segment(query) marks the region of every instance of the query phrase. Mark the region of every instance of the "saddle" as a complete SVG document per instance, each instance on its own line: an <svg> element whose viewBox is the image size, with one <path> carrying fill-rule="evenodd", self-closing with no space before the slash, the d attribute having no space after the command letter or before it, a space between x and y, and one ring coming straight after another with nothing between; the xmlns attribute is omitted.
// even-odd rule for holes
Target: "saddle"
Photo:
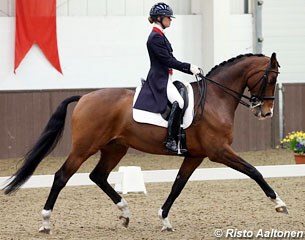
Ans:
<svg viewBox="0 0 305 240"><path fill-rule="evenodd" d="M186 149L186 140L185 129L189 127L192 123L194 115L194 98L193 89L191 85L187 82L181 81L174 81L173 83L176 87L184 100L184 107L182 110L182 116L181 127L178 136L178 144L180 144L180 149ZM163 114L150 112L133 108L133 119L137 122L150 124L166 128L168 127L168 120L171 108L171 104L172 103L168 102L167 109ZM136 88L136 90L133 101L133 105L136 101L138 96L141 89L142 85ZM178 151L178 154L184 154L182 153ZM143 79L142 82L143 85Z"/></svg>
<svg viewBox="0 0 305 240"><path fill-rule="evenodd" d="M190 83L182 81L175 81L173 85L178 86L178 90L182 96L185 102L183 112L183 120L181 126L184 129L188 128L192 123L194 115L194 98L193 89ZM169 116L169 112L171 108L170 102L168 102L168 106L166 112L161 115L160 113L155 113L143 110L133 108L133 117L134 121L141 123L145 123L167 128L168 124L167 120ZM141 85L136 88L134 97L133 102L133 106L136 101L141 89L142 85Z"/></svg>

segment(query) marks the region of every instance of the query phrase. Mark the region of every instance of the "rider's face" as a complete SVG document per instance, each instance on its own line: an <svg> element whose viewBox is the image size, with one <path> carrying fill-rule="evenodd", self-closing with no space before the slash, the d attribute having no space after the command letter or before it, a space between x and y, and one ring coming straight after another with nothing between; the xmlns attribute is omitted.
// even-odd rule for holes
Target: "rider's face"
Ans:
<svg viewBox="0 0 305 240"><path fill-rule="evenodd" d="M164 17L162 21L163 24L165 28L166 28L170 27L172 19L169 17Z"/></svg>

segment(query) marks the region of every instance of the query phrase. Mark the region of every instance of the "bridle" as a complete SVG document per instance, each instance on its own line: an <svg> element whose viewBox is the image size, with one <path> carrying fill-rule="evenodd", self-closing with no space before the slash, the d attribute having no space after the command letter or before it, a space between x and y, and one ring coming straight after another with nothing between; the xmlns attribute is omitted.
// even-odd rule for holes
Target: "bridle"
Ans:
<svg viewBox="0 0 305 240"><path fill-rule="evenodd" d="M234 98L240 103L245 106L251 109L255 108L261 105L262 105L263 100L274 100L276 96L265 96L267 84L268 84L268 77L271 71L272 72L279 74L281 72L274 70L272 70L271 61L270 62L265 70L263 70L264 72L263 76L255 82L255 84L251 87L248 86L248 91L250 91L254 89L260 82L261 84L260 88L257 94L254 94L250 96L250 97L229 88L211 79L204 76L202 71L201 69L201 73L197 74L196 77L197 82L200 95L200 97L197 108L201 107L203 113L203 111L204 107L203 107L205 100L207 87L206 82L207 81L219 87L226 93ZM246 102L243 98L247 100L249 101L247 102ZM201 79L201 86L199 83ZM278 67L280 67L279 65L278 63Z"/></svg>
<svg viewBox="0 0 305 240"><path fill-rule="evenodd" d="M267 96L265 95L266 89L268 82L268 77L271 71L272 72L279 74L281 72L274 70L272 70L271 61L268 65L268 66L264 72L263 76L258 80L257 80L255 84L251 87L248 86L248 91L250 92L261 82L260 88L257 94L252 94L249 100L251 104L250 108L254 108L261 105L264 99L265 100L275 100L275 96Z"/></svg>

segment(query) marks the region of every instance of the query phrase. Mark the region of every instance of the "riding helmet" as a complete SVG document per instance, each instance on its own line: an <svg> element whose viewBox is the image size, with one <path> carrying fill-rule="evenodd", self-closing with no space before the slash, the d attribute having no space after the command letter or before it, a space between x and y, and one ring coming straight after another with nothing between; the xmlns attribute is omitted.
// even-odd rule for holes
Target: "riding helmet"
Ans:
<svg viewBox="0 0 305 240"><path fill-rule="evenodd" d="M150 17L155 18L161 16L165 17L169 17L174 18L173 13L173 12L172 8L168 5L162 2L159 2L152 6L151 10L150 11Z"/></svg>

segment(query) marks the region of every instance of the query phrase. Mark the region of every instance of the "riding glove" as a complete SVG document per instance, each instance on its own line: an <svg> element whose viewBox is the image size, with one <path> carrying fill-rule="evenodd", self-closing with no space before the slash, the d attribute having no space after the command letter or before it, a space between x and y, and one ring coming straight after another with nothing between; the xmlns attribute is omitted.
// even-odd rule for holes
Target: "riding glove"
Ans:
<svg viewBox="0 0 305 240"><path fill-rule="evenodd" d="M191 72L195 75L199 74L200 72L201 74L200 68L198 66L191 64L190 69Z"/></svg>

